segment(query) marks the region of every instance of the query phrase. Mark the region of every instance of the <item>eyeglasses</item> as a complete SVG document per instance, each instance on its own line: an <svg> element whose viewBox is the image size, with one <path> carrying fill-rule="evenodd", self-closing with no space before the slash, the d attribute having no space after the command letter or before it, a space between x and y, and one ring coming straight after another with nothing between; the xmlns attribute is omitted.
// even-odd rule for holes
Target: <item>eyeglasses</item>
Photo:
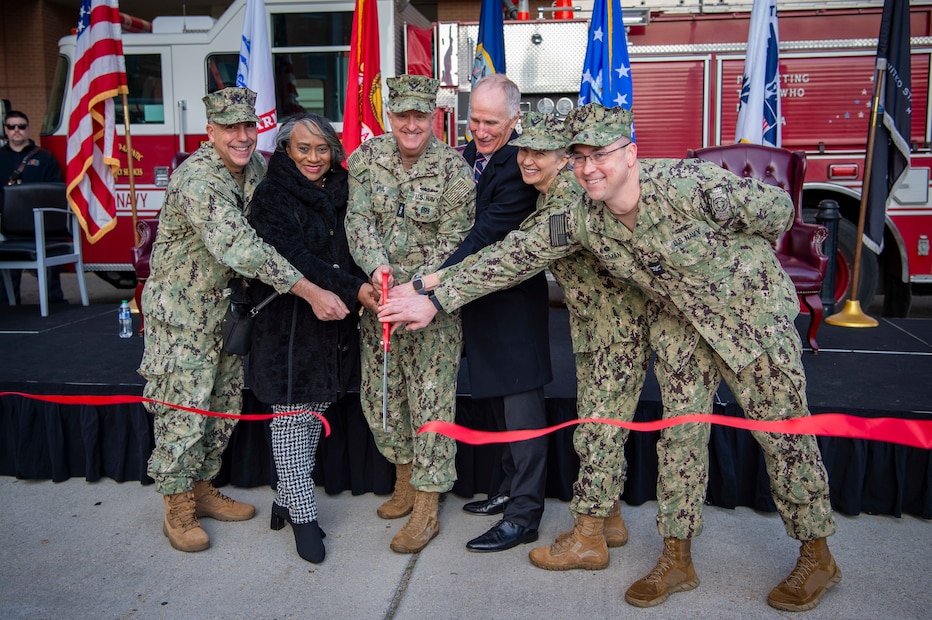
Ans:
<svg viewBox="0 0 932 620"><path fill-rule="evenodd" d="M28 128L28 124L5 124L6 128L11 131L17 129L21 130L25 130Z"/></svg>
<svg viewBox="0 0 932 620"><path fill-rule="evenodd" d="M590 155L572 154L571 158L574 166L584 166L587 159L591 159L593 164L598 165L607 161L609 155L630 146L633 142L629 142L611 150L605 150L593 152Z"/></svg>

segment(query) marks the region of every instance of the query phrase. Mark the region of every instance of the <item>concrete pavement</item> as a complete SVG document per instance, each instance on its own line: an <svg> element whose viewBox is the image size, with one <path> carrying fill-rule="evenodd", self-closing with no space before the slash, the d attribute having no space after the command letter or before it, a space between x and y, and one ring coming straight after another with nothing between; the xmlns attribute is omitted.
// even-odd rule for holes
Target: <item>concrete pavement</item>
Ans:
<svg viewBox="0 0 932 620"><path fill-rule="evenodd" d="M498 553L478 554L466 551L464 542L488 529L497 518L472 516L460 510L465 500L449 493L440 504L441 533L418 555L399 555L387 545L404 520L384 521L374 515L384 496L319 495L320 522L326 533L327 559L320 565L307 564L297 556L290 527L277 532L269 530L269 510L274 494L271 488L224 488L232 497L257 504L257 518L240 524L202 520L212 540L209 550L189 555L172 549L160 531L164 503L151 486L105 480L92 484L76 478L60 483L0 478L0 618L342 618L351 619L506 618L635 618L644 620L678 618L926 619L932 608L932 523L917 518L878 516L838 517L840 532L829 541L845 579L815 609L802 615L779 612L767 606L766 595L793 567L799 546L786 536L778 515L707 507L705 533L693 543L694 562L702 584L694 591L672 595L663 605L649 609L632 608L622 601L625 588L652 568L661 544L654 521L656 503L621 507L632 534L627 546L611 550L611 565L604 571L549 572L532 567L526 556L531 547L550 542L571 523L566 503L548 499L539 542Z"/></svg>

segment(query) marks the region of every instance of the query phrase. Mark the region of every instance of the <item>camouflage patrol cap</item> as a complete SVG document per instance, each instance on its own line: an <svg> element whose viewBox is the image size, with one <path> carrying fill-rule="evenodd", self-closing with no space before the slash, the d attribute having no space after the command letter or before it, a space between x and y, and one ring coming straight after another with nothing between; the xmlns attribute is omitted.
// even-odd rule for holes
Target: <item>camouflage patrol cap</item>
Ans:
<svg viewBox="0 0 932 620"><path fill-rule="evenodd" d="M208 122L228 125L244 122L258 122L258 117L255 112L255 106L257 94L248 88L236 87L228 87L205 96L202 100L205 104Z"/></svg>
<svg viewBox="0 0 932 620"><path fill-rule="evenodd" d="M580 144L596 147L607 146L622 137L632 138L633 132L633 113L629 110L618 107L608 108L596 103L590 103L572 110L564 122L570 137L568 147Z"/></svg>
<svg viewBox="0 0 932 620"><path fill-rule="evenodd" d="M520 136L510 141L509 145L529 148L542 151L565 150L569 136L563 122L553 115L530 112L523 117L521 122L522 132Z"/></svg>
<svg viewBox="0 0 932 620"><path fill-rule="evenodd" d="M399 76L388 78L387 83L389 90L389 96L388 109L395 114L412 110L427 113L433 112L436 108L436 99L439 86L439 80L424 76L403 74Z"/></svg>

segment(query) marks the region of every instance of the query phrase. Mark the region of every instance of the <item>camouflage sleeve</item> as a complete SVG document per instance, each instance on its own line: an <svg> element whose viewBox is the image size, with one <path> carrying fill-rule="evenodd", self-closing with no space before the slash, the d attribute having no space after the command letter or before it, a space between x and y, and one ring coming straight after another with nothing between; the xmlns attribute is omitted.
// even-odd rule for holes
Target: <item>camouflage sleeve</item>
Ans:
<svg viewBox="0 0 932 620"><path fill-rule="evenodd" d="M465 261L439 272L442 284L433 291L446 311L452 311L486 294L510 287L542 271L552 262L579 250L580 246L576 240L574 220L569 210L557 205L532 214L519 229L511 232L502 240L484 248Z"/></svg>
<svg viewBox="0 0 932 620"><path fill-rule="evenodd" d="M794 206L788 193L779 187L762 183L754 179L740 177L726 172L714 164L704 163L700 166L699 182L697 188L700 195L695 204L701 205L707 218L711 218L716 224L731 230L760 236L772 243L793 224Z"/></svg>
<svg viewBox="0 0 932 620"><path fill-rule="evenodd" d="M379 265L390 262L380 234L377 228L374 214L371 207L372 187L369 167L365 154L368 150L361 147L353 152L347 162L349 173L349 196L345 221L345 227L350 250L355 262L369 277Z"/></svg>
<svg viewBox="0 0 932 620"><path fill-rule="evenodd" d="M456 249L469 233L475 221L476 191L472 171L460 155L455 154L444 165L445 170L453 174L446 185L442 197L442 203L445 209L442 220L437 232L437 244L444 246L437 254L441 262L446 260Z"/></svg>
<svg viewBox="0 0 932 620"><path fill-rule="evenodd" d="M216 260L248 278L257 278L272 286L280 293L288 292L301 278L301 274L270 246L261 240L245 218L243 205L237 204L239 197L214 180L191 178L181 196L184 203L183 209L192 227L201 238L207 250Z"/></svg>

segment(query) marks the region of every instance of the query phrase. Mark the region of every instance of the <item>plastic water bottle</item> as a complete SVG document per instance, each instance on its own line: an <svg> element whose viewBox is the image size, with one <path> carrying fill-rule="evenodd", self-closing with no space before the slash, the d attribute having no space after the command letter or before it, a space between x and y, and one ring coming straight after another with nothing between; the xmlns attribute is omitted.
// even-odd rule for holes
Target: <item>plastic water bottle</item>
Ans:
<svg viewBox="0 0 932 620"><path fill-rule="evenodd" d="M127 300L123 300L118 310L119 330L119 334L120 338L131 338L133 335L133 325L130 307Z"/></svg>

